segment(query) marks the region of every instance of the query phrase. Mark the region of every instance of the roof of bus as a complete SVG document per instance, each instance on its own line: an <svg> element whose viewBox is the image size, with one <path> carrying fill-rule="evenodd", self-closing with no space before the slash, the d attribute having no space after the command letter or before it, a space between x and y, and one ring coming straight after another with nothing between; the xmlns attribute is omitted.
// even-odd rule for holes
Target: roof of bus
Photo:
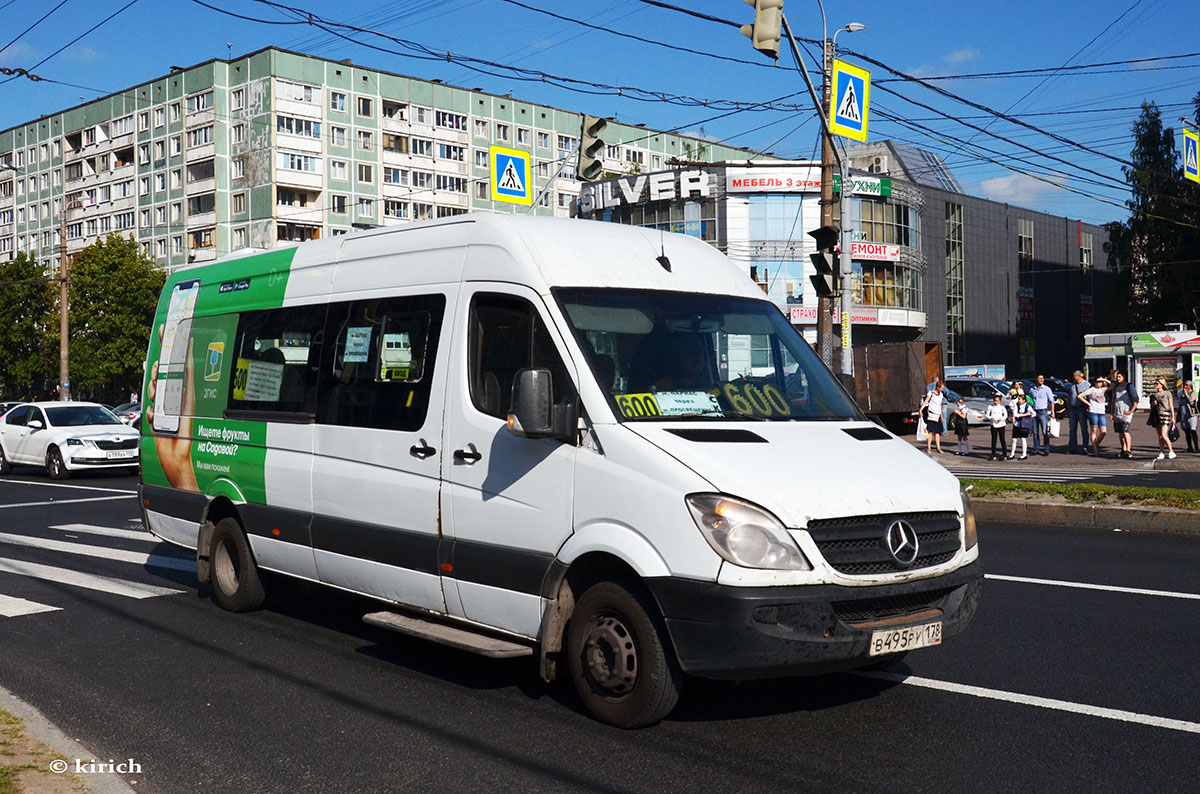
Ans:
<svg viewBox="0 0 1200 794"><path fill-rule="evenodd" d="M353 292L368 289L463 281L491 281L521 283L541 293L555 286L621 287L764 297L742 269L707 243L695 237L652 229L599 221L479 213L352 233L262 252L239 252L206 266L219 266L224 279L244 260L247 276L255 271L260 257L273 257L291 250L289 298L299 299L316 291ZM178 270L171 280L205 277L202 267ZM330 275L320 277L311 268Z"/></svg>

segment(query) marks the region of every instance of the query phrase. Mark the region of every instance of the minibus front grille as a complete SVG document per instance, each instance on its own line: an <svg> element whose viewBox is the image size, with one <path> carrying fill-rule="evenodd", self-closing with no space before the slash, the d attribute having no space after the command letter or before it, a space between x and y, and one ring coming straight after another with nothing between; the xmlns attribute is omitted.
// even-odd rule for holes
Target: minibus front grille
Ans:
<svg viewBox="0 0 1200 794"><path fill-rule="evenodd" d="M952 559L959 549L959 518L955 512L927 512L904 514L887 514L816 520L810 522L807 529L825 560L835 570L846 575L869 575L932 567L942 564ZM918 554L909 565L900 564L889 552L886 540L888 529L896 521L906 522L914 530L918 540Z"/></svg>
<svg viewBox="0 0 1200 794"><path fill-rule="evenodd" d="M118 441L104 440L95 440L94 442L97 448L107 451L135 449L138 445L138 438L131 438Z"/></svg>
<svg viewBox="0 0 1200 794"><path fill-rule="evenodd" d="M932 608L941 606L943 599L955 589L944 588L935 590L880 598L839 602L834 602L832 606L835 616L842 621L852 623L883 619L917 613Z"/></svg>

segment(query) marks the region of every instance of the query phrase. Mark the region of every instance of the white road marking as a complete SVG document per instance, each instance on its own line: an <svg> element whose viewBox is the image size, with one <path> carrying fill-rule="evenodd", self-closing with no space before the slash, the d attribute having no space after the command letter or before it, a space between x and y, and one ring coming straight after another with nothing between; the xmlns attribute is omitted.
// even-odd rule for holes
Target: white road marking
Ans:
<svg viewBox="0 0 1200 794"><path fill-rule="evenodd" d="M49 482L16 480L5 478L0 480L0 484L26 485L43 487L66 488L76 490L86 490L117 493L136 494L137 490L122 489Z"/></svg>
<svg viewBox="0 0 1200 794"><path fill-rule="evenodd" d="M61 611L60 607L51 606L19 598L11 597L0 594L0 616L8 618L51 611Z"/></svg>
<svg viewBox="0 0 1200 794"><path fill-rule="evenodd" d="M147 531L121 529L85 524L66 524L50 526L50 529L71 532L98 535L133 540L157 544L160 540Z"/></svg>
<svg viewBox="0 0 1200 794"><path fill-rule="evenodd" d="M9 559L0 558L0 573L10 573L99 591L126 597L140 599L186 592L185 591L92 574L35 563Z"/></svg>
<svg viewBox="0 0 1200 794"><path fill-rule="evenodd" d="M1200 723L1179 720L1151 715L999 690L882 671L857 671L857 675L925 688L1018 704L1143 725L1190 733L1200 733Z"/></svg>
<svg viewBox="0 0 1200 794"><path fill-rule="evenodd" d="M1200 594L1114 586L1023 577L989 574L985 574L986 579L1044 585L1115 592L1128 594L1143 595L1194 600L1200 600Z"/></svg>
<svg viewBox="0 0 1200 794"><path fill-rule="evenodd" d="M90 502L107 501L130 498L136 497L136 493L130 493L120 496L95 497L74 499L67 499L30 502L7 504L0 505L0 509L15 508L37 506L59 505Z"/></svg>
<svg viewBox="0 0 1200 794"><path fill-rule="evenodd" d="M39 538L8 533L0 533L0 543L7 543L15 545L69 553L138 564L146 566L176 570L190 571L195 569L195 560L117 549L112 549L85 544Z"/></svg>

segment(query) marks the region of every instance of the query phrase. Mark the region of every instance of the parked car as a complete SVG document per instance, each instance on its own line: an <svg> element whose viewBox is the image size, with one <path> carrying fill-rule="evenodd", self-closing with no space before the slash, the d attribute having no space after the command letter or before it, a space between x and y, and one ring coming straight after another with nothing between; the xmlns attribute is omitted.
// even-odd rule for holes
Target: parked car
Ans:
<svg viewBox="0 0 1200 794"><path fill-rule="evenodd" d="M987 407L992 404L995 394L1001 394L1003 404L1007 406L1011 403L1007 390L1001 390L995 386L993 382L985 379L970 378L964 379L953 378L945 380L947 388L961 394L968 409L969 424L974 425L988 424L984 417Z"/></svg>
<svg viewBox="0 0 1200 794"><path fill-rule="evenodd" d="M58 480L67 479L72 471L118 466L129 467L136 473L139 462L139 433L121 423L110 411L95 403L77 402L37 402L19 404L0 417L0 474L10 473L13 465L44 466L49 476Z"/></svg>
<svg viewBox="0 0 1200 794"><path fill-rule="evenodd" d="M1069 397L1069 392L1064 389L1060 389L1054 386L1051 381L1057 379L1047 379L1046 385L1049 386L1054 394L1054 410L1053 414L1055 418L1062 419L1067 415L1067 409ZM1029 379L1019 379L1012 383L1021 382L1026 394L1030 394L1034 386L1034 382Z"/></svg>
<svg viewBox="0 0 1200 794"><path fill-rule="evenodd" d="M130 426L134 426L135 421L139 420L142 412L142 405L138 402L130 402L119 405L112 411L122 423Z"/></svg>
<svg viewBox="0 0 1200 794"><path fill-rule="evenodd" d="M22 404L18 401L11 401L7 402L0 402L0 416L6 413L12 408L16 406Z"/></svg>

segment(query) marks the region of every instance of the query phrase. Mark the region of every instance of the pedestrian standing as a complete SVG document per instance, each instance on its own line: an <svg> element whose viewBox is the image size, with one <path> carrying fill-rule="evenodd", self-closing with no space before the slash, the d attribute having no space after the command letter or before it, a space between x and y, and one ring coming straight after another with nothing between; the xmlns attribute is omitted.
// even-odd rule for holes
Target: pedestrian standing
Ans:
<svg viewBox="0 0 1200 794"><path fill-rule="evenodd" d="M1077 370L1072 375L1073 382L1070 387L1068 403L1069 429L1069 435L1068 454L1078 454L1079 449L1076 442L1077 427L1082 446L1086 447L1088 442L1087 434L1087 417L1089 404L1082 402L1080 397L1091 388L1091 384L1084 378L1082 372Z"/></svg>
<svg viewBox="0 0 1200 794"><path fill-rule="evenodd" d="M1034 454L1048 455L1050 450L1049 422L1052 414L1055 398L1053 390L1045 384L1045 375L1039 374L1036 378L1036 384L1031 391L1035 416L1035 423L1033 440Z"/></svg>
<svg viewBox="0 0 1200 794"><path fill-rule="evenodd" d="M1012 405L1013 421L1013 433L1012 446L1008 457L1009 461L1015 459L1018 439L1021 443L1021 452L1020 460L1025 460L1027 456L1027 439L1032 431L1035 417L1035 411L1025 397L1023 390L1015 389Z"/></svg>
<svg viewBox="0 0 1200 794"><path fill-rule="evenodd" d="M1108 378L1098 377L1091 388L1079 398L1087 403L1088 411L1088 423L1090 435L1090 445L1089 454L1098 457L1100 446L1107 432L1108 390Z"/></svg>
<svg viewBox="0 0 1200 794"><path fill-rule="evenodd" d="M945 405L944 386L939 380L935 378L934 388L926 394L920 408L920 415L925 423L927 434L927 454L931 453L931 445L936 441L937 453L942 454L941 441L941 436L943 432L944 412Z"/></svg>
<svg viewBox="0 0 1200 794"><path fill-rule="evenodd" d="M1185 381L1179 396L1179 425L1186 438L1188 452L1200 452L1200 441L1197 434L1198 416L1198 396L1192 381Z"/></svg>
<svg viewBox="0 0 1200 794"><path fill-rule="evenodd" d="M1139 402L1139 394L1127 380L1124 372L1116 371L1114 378L1112 408L1113 432L1117 434L1121 449L1117 457L1127 459L1132 459L1132 449L1131 424L1134 412Z"/></svg>
<svg viewBox="0 0 1200 794"><path fill-rule="evenodd" d="M1156 428L1160 452L1156 459L1175 459L1177 456L1173 449L1169 436L1169 432L1174 423L1174 411L1173 400L1164 378L1160 377L1154 382L1155 392L1151 397L1151 413L1147 423Z"/></svg>
<svg viewBox="0 0 1200 794"><path fill-rule="evenodd" d="M985 418L989 421L991 433L991 461L1003 460L1004 456L1004 451L1006 444L1006 435L1005 430L1009 417L1008 409L1002 403L1002 395L996 392L993 404L988 406L985 412Z"/></svg>
<svg viewBox="0 0 1200 794"><path fill-rule="evenodd" d="M957 401L953 415L953 420L954 428L957 439L957 448L956 455L965 456L970 454L969 426L967 408L964 399L960 397Z"/></svg>

